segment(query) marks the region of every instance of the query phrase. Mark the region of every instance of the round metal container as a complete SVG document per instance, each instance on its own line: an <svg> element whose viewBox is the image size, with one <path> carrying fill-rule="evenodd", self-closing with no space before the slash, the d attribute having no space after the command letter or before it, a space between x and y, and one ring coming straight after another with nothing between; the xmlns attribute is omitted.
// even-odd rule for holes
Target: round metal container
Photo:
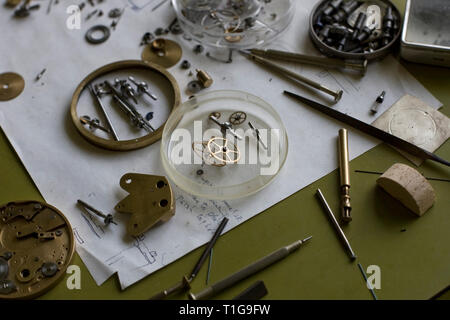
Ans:
<svg viewBox="0 0 450 320"><path fill-rule="evenodd" d="M385 46L372 51L373 52L355 53L340 51L335 48L328 45L321 40L315 30L314 25L318 17L327 6L330 0L322 0L314 7L310 15L309 28L311 38L316 47L324 54L331 57L337 57L347 59L364 59L371 60L383 58L393 50L399 39L401 34L401 28L402 22L400 13L396 6L390 0L373 0L368 2L378 3L391 6L393 9L392 14L398 18L398 24L399 28L394 32L396 32L391 41ZM382 14L381 20L382 22L384 14Z"/></svg>

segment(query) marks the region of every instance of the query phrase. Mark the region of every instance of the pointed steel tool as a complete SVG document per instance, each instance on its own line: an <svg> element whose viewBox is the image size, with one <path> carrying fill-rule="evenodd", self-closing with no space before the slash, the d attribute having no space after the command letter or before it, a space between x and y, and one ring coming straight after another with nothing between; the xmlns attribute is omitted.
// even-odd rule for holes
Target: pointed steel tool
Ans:
<svg viewBox="0 0 450 320"><path fill-rule="evenodd" d="M317 195L328 215L340 238L346 248L351 259L354 260L356 259L356 256L351 246L344 233L336 219L332 211L327 202L320 189L317 189Z"/></svg>
<svg viewBox="0 0 450 320"><path fill-rule="evenodd" d="M288 91L284 91L285 94L298 100L315 109L335 119L345 123L365 133L381 140L391 145L418 157L435 161L450 167L450 162L409 142L402 139L357 119L340 112L329 107Z"/></svg>

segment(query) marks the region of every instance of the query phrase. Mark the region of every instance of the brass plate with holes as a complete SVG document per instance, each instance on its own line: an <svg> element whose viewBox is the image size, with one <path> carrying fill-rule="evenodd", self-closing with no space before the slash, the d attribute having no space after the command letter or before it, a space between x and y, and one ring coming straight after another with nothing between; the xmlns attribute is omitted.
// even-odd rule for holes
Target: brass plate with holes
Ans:
<svg viewBox="0 0 450 320"><path fill-rule="evenodd" d="M155 63L164 67L169 68L175 65L181 59L182 55L182 50L179 44L174 41L160 38L153 41L149 44L145 46L142 52L141 56L143 61Z"/></svg>
<svg viewBox="0 0 450 320"><path fill-rule="evenodd" d="M49 290L62 279L74 253L75 246L73 232L69 222L59 210L48 204L35 201L23 201L21 202L13 202L0 206L0 299L23 299L34 298Z"/></svg>
<svg viewBox="0 0 450 320"><path fill-rule="evenodd" d="M151 132L144 136L135 139L118 141L106 139L97 136L85 128L79 120L79 117L77 113L77 106L81 93L86 86L97 78L106 74L125 69L138 68L161 74L168 80L172 87L174 102L171 107L172 111L179 106L181 99L179 87L174 77L165 69L159 65L138 60L125 60L112 63L104 66L96 70L83 79L76 89L73 95L70 108L70 112L73 123L80 134L91 143L103 148L116 151L124 151L133 150L145 147L161 139L162 134L165 122L153 132Z"/></svg>
<svg viewBox="0 0 450 320"><path fill-rule="evenodd" d="M150 175L131 173L127 173L120 179L120 186L130 194L115 206L115 210L119 212L132 214L128 223L127 232L133 236L137 236L145 232L159 222L167 222L175 213L175 203L173 193L170 185L167 179L163 176Z"/></svg>
<svg viewBox="0 0 450 320"><path fill-rule="evenodd" d="M16 73L9 72L0 74L0 101L6 101L11 100L15 98L21 94L25 86L25 82L22 76Z"/></svg>

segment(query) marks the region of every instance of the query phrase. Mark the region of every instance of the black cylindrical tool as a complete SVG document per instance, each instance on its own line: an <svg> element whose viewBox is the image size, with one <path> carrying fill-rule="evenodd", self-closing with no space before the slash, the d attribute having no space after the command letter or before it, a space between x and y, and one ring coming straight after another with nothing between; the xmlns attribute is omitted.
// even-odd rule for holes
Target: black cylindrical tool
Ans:
<svg viewBox="0 0 450 320"><path fill-rule="evenodd" d="M331 27L330 25L325 25L321 31L320 31L319 35L319 39L322 40L327 39L329 36L329 34Z"/></svg>
<svg viewBox="0 0 450 320"><path fill-rule="evenodd" d="M392 6L387 6L385 14L383 18L383 27L382 44L383 46L388 45L392 38L392 30L394 26L394 17L392 11Z"/></svg>
<svg viewBox="0 0 450 320"><path fill-rule="evenodd" d="M341 4L342 4L343 0L332 0L328 5L328 7L324 9L323 14L323 15L328 16L334 12L334 11L338 9Z"/></svg>
<svg viewBox="0 0 450 320"><path fill-rule="evenodd" d="M372 29L366 26L365 25L357 37L357 40L360 42L362 42L368 39L372 33L374 29Z"/></svg>
<svg viewBox="0 0 450 320"><path fill-rule="evenodd" d="M341 22L358 7L359 3L356 1L350 1L342 5L338 12L336 13L332 16L334 21L339 22Z"/></svg>
<svg viewBox="0 0 450 320"><path fill-rule="evenodd" d="M364 12L360 12L358 16L354 26L354 30L351 37L351 40L355 40L356 39L364 24L366 20L367 16Z"/></svg>
<svg viewBox="0 0 450 320"><path fill-rule="evenodd" d="M342 51L343 51L347 43L348 38L349 37L345 36L338 42L337 50Z"/></svg>

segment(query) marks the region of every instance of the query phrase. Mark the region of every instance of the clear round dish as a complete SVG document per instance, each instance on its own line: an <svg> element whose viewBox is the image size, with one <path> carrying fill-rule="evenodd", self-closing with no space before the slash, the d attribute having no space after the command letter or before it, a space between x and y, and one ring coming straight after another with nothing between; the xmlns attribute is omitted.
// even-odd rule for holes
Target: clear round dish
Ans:
<svg viewBox="0 0 450 320"><path fill-rule="evenodd" d="M227 48L244 49L267 43L273 40L285 30L292 20L295 10L295 0L278 0L274 1L256 0L171 0L176 13L181 27L187 35L205 45L222 48Z"/></svg>
<svg viewBox="0 0 450 320"><path fill-rule="evenodd" d="M163 165L168 177L179 187L190 194L204 198L220 200L233 199L249 196L265 187L277 176L284 164L288 153L288 140L286 130L278 114L268 103L253 95L239 91L220 90L210 92L192 97L178 108L174 110L167 121L163 132L161 146L161 156Z"/></svg>

